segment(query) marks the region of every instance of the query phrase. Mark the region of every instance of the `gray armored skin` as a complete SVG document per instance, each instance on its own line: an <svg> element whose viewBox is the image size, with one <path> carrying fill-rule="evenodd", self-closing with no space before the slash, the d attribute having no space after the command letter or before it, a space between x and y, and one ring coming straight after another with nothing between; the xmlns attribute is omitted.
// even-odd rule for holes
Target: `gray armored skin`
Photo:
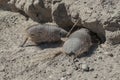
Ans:
<svg viewBox="0 0 120 80"><path fill-rule="evenodd" d="M81 29L74 32L68 37L71 38L75 38L84 39L82 40L86 39L90 39L90 34L89 36L90 32L89 30L85 28L81 28Z"/></svg>
<svg viewBox="0 0 120 80"><path fill-rule="evenodd" d="M32 41L35 43L39 44L45 42L54 42L62 40L61 39L61 37L65 37L67 35L67 31L65 31L65 30L61 28L56 25L52 24L41 24L43 25L39 24L35 24L37 25L34 25L26 29L27 36L25 40L22 44L21 46L23 46L26 42L29 37L31 40Z"/></svg>
<svg viewBox="0 0 120 80"><path fill-rule="evenodd" d="M34 25L34 27L28 28L27 31L28 35L31 39L32 41L37 43L46 42L53 42L58 41L62 38L60 37L65 37L67 33L67 31L63 30L65 29L60 28L55 25L44 24L42 25Z"/></svg>
<svg viewBox="0 0 120 80"><path fill-rule="evenodd" d="M91 42L91 37L89 33L89 30L84 28L81 28L81 29L74 32L70 35L67 41L66 40L63 46L63 49L66 54L70 55L74 54L75 56L79 56L81 54L85 52L87 52L90 47L92 43Z"/></svg>

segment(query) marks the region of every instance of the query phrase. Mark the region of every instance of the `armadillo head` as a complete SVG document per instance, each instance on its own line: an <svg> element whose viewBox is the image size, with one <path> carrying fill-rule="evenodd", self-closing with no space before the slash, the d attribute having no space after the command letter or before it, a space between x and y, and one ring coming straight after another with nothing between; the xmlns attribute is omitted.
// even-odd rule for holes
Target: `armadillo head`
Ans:
<svg viewBox="0 0 120 80"><path fill-rule="evenodd" d="M60 31L60 36L62 37L66 37L66 36L68 32L65 30L61 28Z"/></svg>

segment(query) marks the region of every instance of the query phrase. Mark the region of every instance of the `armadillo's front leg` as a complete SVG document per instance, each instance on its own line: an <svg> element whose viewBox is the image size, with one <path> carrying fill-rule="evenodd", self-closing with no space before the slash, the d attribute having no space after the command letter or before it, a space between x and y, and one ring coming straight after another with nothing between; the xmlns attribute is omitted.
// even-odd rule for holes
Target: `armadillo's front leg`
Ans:
<svg viewBox="0 0 120 80"><path fill-rule="evenodd" d="M21 43L20 47L23 47L27 41L29 37L27 37L24 39L24 43L23 41L22 44Z"/></svg>

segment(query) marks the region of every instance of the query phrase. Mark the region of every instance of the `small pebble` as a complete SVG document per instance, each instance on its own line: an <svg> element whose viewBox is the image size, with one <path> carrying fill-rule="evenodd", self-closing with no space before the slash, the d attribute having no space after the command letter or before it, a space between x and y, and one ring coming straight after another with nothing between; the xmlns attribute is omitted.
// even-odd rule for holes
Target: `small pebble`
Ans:
<svg viewBox="0 0 120 80"><path fill-rule="evenodd" d="M67 76L71 76L72 74L72 72L67 72L67 74L66 72Z"/></svg>
<svg viewBox="0 0 120 80"><path fill-rule="evenodd" d="M104 52L104 54L109 56L112 57L113 57L113 54L108 52Z"/></svg>
<svg viewBox="0 0 120 80"><path fill-rule="evenodd" d="M81 69L82 67L83 71L89 71L89 68L87 64L82 64Z"/></svg>
<svg viewBox="0 0 120 80"><path fill-rule="evenodd" d="M70 64L67 64L67 66L70 66Z"/></svg>
<svg viewBox="0 0 120 80"><path fill-rule="evenodd" d="M75 59L74 62L79 62L79 60L77 59Z"/></svg>
<svg viewBox="0 0 120 80"><path fill-rule="evenodd" d="M94 71L94 68L89 68L89 71Z"/></svg>
<svg viewBox="0 0 120 80"><path fill-rule="evenodd" d="M50 75L49 78L52 79L53 77L54 76Z"/></svg>
<svg viewBox="0 0 120 80"><path fill-rule="evenodd" d="M63 76L60 80L66 80Z"/></svg>
<svg viewBox="0 0 120 80"><path fill-rule="evenodd" d="M46 73L46 71L42 72L45 73Z"/></svg>
<svg viewBox="0 0 120 80"><path fill-rule="evenodd" d="M54 68L57 64L58 66L58 63L54 63Z"/></svg>
<svg viewBox="0 0 120 80"><path fill-rule="evenodd" d="M108 54L108 56L113 57L113 56L112 52L111 54Z"/></svg>
<svg viewBox="0 0 120 80"><path fill-rule="evenodd" d="M66 69L62 69L62 72L66 72Z"/></svg>
<svg viewBox="0 0 120 80"><path fill-rule="evenodd" d="M97 59L94 59L94 61L97 61Z"/></svg>
<svg viewBox="0 0 120 80"><path fill-rule="evenodd" d="M78 67L76 66L72 68L75 70L78 70Z"/></svg>

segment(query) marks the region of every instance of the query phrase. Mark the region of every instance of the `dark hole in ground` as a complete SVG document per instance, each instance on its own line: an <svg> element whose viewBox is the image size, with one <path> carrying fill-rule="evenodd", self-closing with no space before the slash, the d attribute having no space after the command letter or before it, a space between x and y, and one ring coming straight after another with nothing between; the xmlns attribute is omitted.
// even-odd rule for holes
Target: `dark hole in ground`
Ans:
<svg viewBox="0 0 120 80"><path fill-rule="evenodd" d="M103 43L102 42L101 38L97 35L98 34L91 31L90 34L91 35L92 43L99 44Z"/></svg>
<svg viewBox="0 0 120 80"><path fill-rule="evenodd" d="M69 26L63 29L67 30L65 31L69 31L68 32L72 29L72 31L70 32L73 33L75 31L80 29L82 27L78 26L75 26L73 29L71 28L74 26Z"/></svg>

